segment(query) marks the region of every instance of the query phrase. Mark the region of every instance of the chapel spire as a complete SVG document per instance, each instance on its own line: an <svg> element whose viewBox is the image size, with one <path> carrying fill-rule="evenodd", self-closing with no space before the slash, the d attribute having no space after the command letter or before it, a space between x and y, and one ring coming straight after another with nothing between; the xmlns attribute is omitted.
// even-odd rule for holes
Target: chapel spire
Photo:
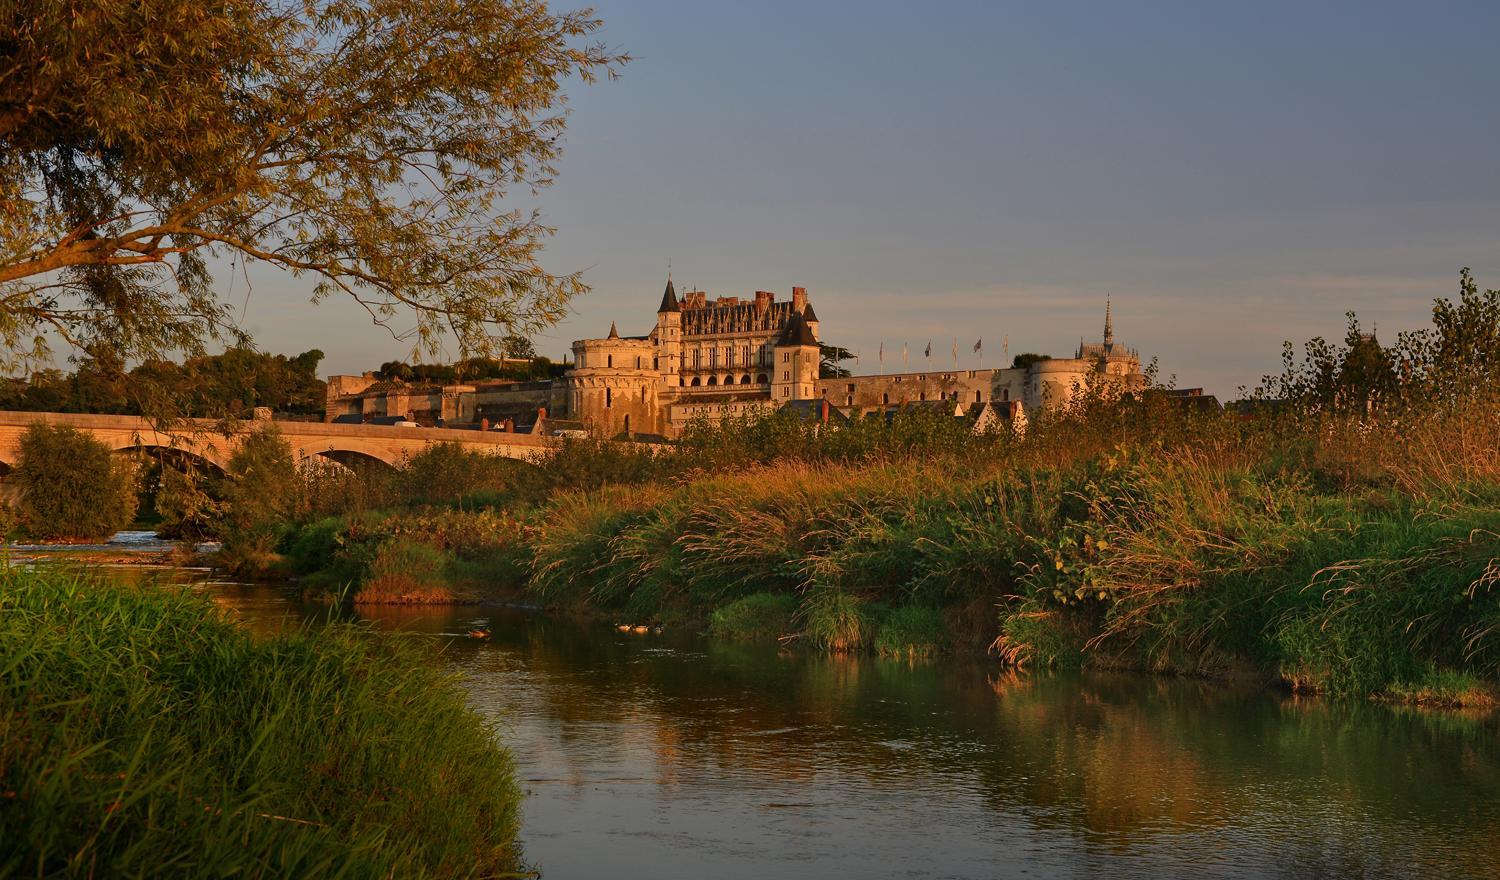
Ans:
<svg viewBox="0 0 1500 880"><path fill-rule="evenodd" d="M1106 311L1103 342L1106 348L1112 345L1113 341L1113 333L1111 309L1111 302L1109 297L1106 298Z"/></svg>

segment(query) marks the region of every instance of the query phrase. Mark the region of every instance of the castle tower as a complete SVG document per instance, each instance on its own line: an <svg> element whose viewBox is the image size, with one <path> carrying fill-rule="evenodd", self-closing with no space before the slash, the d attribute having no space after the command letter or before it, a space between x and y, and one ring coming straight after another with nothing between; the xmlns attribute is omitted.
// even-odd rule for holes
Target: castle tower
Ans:
<svg viewBox="0 0 1500 880"><path fill-rule="evenodd" d="M1113 334L1111 308L1111 301L1107 296L1106 305L1106 314L1105 319L1103 341L1106 351L1111 350L1113 343Z"/></svg>
<svg viewBox="0 0 1500 880"><path fill-rule="evenodd" d="M657 315L657 367L662 375L664 387L681 387L682 327L682 313L669 272L667 283Z"/></svg>
<svg viewBox="0 0 1500 880"><path fill-rule="evenodd" d="M807 301L801 312L802 316L815 340L821 341L818 319L811 303Z"/></svg>
<svg viewBox="0 0 1500 880"><path fill-rule="evenodd" d="M807 322L799 312L795 312L776 341L773 350L772 403L779 404L794 400L814 399L816 393L816 385L819 373L820 353L819 345Z"/></svg>

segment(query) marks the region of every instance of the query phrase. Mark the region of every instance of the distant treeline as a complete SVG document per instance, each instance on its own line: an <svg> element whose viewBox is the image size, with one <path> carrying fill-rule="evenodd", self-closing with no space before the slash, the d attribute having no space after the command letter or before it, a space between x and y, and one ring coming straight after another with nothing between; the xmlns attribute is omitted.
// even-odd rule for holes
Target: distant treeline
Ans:
<svg viewBox="0 0 1500 880"><path fill-rule="evenodd" d="M222 354L190 358L183 363L153 360L130 369L94 359L83 359L71 373L54 369L37 372L30 377L0 379L0 410L136 415L169 413L194 417L247 417L255 407L268 407L281 414L320 415L324 408L325 384L318 376L318 367L325 354L315 349L293 356L266 354L246 348L232 348Z"/></svg>

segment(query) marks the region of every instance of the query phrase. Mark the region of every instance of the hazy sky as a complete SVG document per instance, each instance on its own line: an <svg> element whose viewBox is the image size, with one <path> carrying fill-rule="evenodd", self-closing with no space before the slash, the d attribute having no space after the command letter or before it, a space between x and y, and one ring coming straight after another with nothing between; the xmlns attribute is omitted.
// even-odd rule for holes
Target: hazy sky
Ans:
<svg viewBox="0 0 1500 880"><path fill-rule="evenodd" d="M618 81L571 89L572 122L558 182L537 203L559 231L544 257L552 271L582 269L594 292L575 303L575 314L537 342L540 352L559 358L573 338L604 335L613 319L627 335L650 329L670 259L679 290L691 284L723 296L807 286L827 340L858 351L861 372L873 372L880 341L889 354L910 343L913 370L928 367L919 350L933 339L932 369L950 366L954 336L969 367L974 339L983 337L987 367L1000 364L1001 346L1070 356L1080 336L1099 337L1105 296L1113 296L1116 335L1184 384L1228 396L1278 365L1281 339L1343 334L1344 312L1354 308L1385 337L1425 322L1433 296L1454 294L1459 267L1473 265L1481 284L1500 288L1500 3L1388 3L836 2L597 0L605 41L636 56ZM409 353L349 303L305 304L310 283L258 274L246 321L268 351L325 350L325 372L356 372Z"/></svg>

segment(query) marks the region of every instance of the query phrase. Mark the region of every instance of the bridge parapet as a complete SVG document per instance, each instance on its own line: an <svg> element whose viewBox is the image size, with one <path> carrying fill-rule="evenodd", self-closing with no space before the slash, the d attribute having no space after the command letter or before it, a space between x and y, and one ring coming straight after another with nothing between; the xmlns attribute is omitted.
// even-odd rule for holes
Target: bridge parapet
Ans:
<svg viewBox="0 0 1500 880"><path fill-rule="evenodd" d="M312 422L267 422L263 420L184 420L165 432L148 419L132 416L34 412L0 411L0 463L14 465L21 436L34 423L69 426L90 433L116 450L144 447L181 449L222 468L226 465L241 438L274 423L300 458L318 454L338 460L341 455L364 456L394 465L435 443L448 442L520 460L531 460L558 443L554 438L489 431Z"/></svg>

